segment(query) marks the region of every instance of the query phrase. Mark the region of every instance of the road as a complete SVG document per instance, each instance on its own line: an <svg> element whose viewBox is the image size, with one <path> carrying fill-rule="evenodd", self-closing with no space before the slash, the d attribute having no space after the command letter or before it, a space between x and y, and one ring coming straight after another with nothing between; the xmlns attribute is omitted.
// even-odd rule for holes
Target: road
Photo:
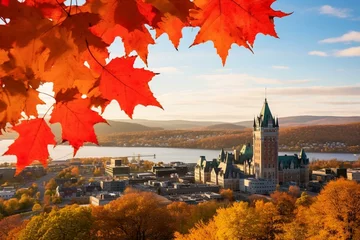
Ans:
<svg viewBox="0 0 360 240"><path fill-rule="evenodd" d="M30 181L26 183L21 187L26 188L27 188L31 186L34 183L36 183L38 186L39 191L41 196L40 199L43 199L44 194L45 190L44 181L47 182L52 178L54 178L57 174L57 172L50 172L44 176L33 181Z"/></svg>

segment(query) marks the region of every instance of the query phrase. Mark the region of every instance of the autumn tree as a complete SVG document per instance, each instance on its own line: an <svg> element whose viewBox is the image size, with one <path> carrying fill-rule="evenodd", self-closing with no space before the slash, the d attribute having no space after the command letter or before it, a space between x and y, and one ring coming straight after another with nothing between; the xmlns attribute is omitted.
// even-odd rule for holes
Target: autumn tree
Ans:
<svg viewBox="0 0 360 240"><path fill-rule="evenodd" d="M314 200L313 200L311 196L309 196L306 192L302 192L300 197L296 200L296 203L295 203L297 207L301 206L308 207L312 204Z"/></svg>
<svg viewBox="0 0 360 240"><path fill-rule="evenodd" d="M41 210L42 208L40 204L37 203L33 205L32 210L34 212L42 211Z"/></svg>
<svg viewBox="0 0 360 240"><path fill-rule="evenodd" d="M181 234L178 232L175 233L175 239L178 240L205 240L203 239L212 240L217 240L219 239L216 234L218 229L218 227L213 219L209 223L205 224L202 222L197 223L190 231L188 234Z"/></svg>
<svg viewBox="0 0 360 240"><path fill-rule="evenodd" d="M360 186L357 182L340 179L339 180L330 182L321 192L317 198L316 202L311 205L310 210L312 212L311 219L312 224L308 227L312 229L313 239L360 239Z"/></svg>
<svg viewBox="0 0 360 240"><path fill-rule="evenodd" d="M76 177L80 176L79 175L79 168L77 167L73 167L71 170L71 176Z"/></svg>
<svg viewBox="0 0 360 240"><path fill-rule="evenodd" d="M296 198L285 192L276 191L270 195L271 198L284 222L292 221L291 220L294 215L295 206Z"/></svg>
<svg viewBox="0 0 360 240"><path fill-rule="evenodd" d="M289 194L295 198L298 198L300 195L301 194L300 189L298 186L290 186L288 192Z"/></svg>
<svg viewBox="0 0 360 240"><path fill-rule="evenodd" d="M221 196L225 199L231 202L232 201L234 201L233 191L230 189L221 189L220 192Z"/></svg>
<svg viewBox="0 0 360 240"><path fill-rule="evenodd" d="M20 225L22 221L20 215L15 215L7 217L6 217L1 220L0 223L0 239L7 239L9 235L10 232L19 225Z"/></svg>
<svg viewBox="0 0 360 240"><path fill-rule="evenodd" d="M86 239L91 239L90 230L93 222L91 213L91 209L86 207L80 207L76 205L71 205L59 210L53 210L48 214L42 214L38 216L34 216L29 222L26 227L21 233L19 239L22 240L40 240L51 239L55 240L59 239L63 240Z"/></svg>
<svg viewBox="0 0 360 240"><path fill-rule="evenodd" d="M133 192L126 194L120 198L111 202L103 207L100 207L101 211L94 211L94 217L95 221L93 230L98 237L102 239L132 239L137 240L148 239L159 240L172 238L173 232L170 216L165 207L161 205L156 194L148 192Z"/></svg>
<svg viewBox="0 0 360 240"><path fill-rule="evenodd" d="M54 178L51 178L47 183L45 187L46 190L55 190L57 186L56 182Z"/></svg>

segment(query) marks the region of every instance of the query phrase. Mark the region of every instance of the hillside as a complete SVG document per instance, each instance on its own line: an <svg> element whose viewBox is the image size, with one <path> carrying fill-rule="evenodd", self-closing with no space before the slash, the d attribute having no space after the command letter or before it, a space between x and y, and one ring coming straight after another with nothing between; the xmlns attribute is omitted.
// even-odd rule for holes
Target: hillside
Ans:
<svg viewBox="0 0 360 240"><path fill-rule="evenodd" d="M166 130L179 130L190 129L201 128L209 126L218 124L222 124L224 122L210 121L197 121L175 120L155 120L135 119L123 119L119 120L115 120L115 121L127 123L135 123L154 128L162 128Z"/></svg>
<svg viewBox="0 0 360 240"><path fill-rule="evenodd" d="M102 123L98 124L95 125L95 131L97 135L98 136L102 136L116 133L135 132L162 130L162 128L156 128L150 127L135 123L122 122L114 121L108 121L109 124ZM61 125L58 123L51 125L51 128L56 137L56 139L60 139L61 133ZM17 133L13 132L14 133L7 133L3 135L0 135L0 139L13 139L17 137Z"/></svg>
<svg viewBox="0 0 360 240"><path fill-rule="evenodd" d="M221 123L223 124L218 124L212 125L205 127L204 128L204 129L211 130L242 130L246 128L243 126L238 125L229 123Z"/></svg>
<svg viewBox="0 0 360 240"><path fill-rule="evenodd" d="M238 130L218 130L200 129L198 130L169 130L113 134L106 136L99 137L99 141L104 145L127 146L166 147L195 148L214 149L238 147L249 142L252 143L252 129ZM296 127L290 127L280 128L279 151L299 151L302 147L308 151L321 152L345 152L360 153L360 122L355 124L333 125L310 126Z"/></svg>
<svg viewBox="0 0 360 240"><path fill-rule="evenodd" d="M360 117L356 116L352 117L348 117L328 116L294 116L290 117L280 117L279 120L280 126L303 126L324 125L330 125L347 124L360 122ZM235 123L237 125L248 127L250 127L253 125L253 121L244 121Z"/></svg>

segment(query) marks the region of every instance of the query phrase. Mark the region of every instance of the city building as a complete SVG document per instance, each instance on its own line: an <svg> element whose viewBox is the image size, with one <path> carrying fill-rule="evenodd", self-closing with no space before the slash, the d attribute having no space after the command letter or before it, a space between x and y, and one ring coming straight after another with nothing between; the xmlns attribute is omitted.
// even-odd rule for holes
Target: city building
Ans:
<svg viewBox="0 0 360 240"><path fill-rule="evenodd" d="M282 185L285 183L294 182L299 186L304 187L308 186L310 176L309 173L309 160L303 148L299 154L299 155L295 154L291 156L286 155L282 156L279 156L279 173L278 171L279 179L279 184Z"/></svg>
<svg viewBox="0 0 360 240"><path fill-rule="evenodd" d="M348 169L347 172L347 178L348 180L352 180L357 182L360 183L360 169Z"/></svg>
<svg viewBox="0 0 360 240"><path fill-rule="evenodd" d="M274 181L270 181L267 179L245 178L247 179L240 179L240 190L243 192L254 194L269 194L273 192L276 188L276 184Z"/></svg>
<svg viewBox="0 0 360 240"><path fill-rule="evenodd" d="M0 198L5 199L3 200L7 200L14 197L16 192L15 190L3 190L1 191L0 192Z"/></svg>
<svg viewBox="0 0 360 240"><path fill-rule="evenodd" d="M113 177L128 177L130 173L130 167L126 165L123 165L124 162L127 162L127 158L123 158L121 159L111 159L111 161L110 165L106 165L105 169L105 173L110 176Z"/></svg>
<svg viewBox="0 0 360 240"><path fill-rule="evenodd" d="M186 175L188 171L188 167L185 163L179 162L172 162L169 164L158 166L154 165L152 168L152 172L155 173L156 177L170 177L171 174L175 174L178 176L184 176Z"/></svg>
<svg viewBox="0 0 360 240"><path fill-rule="evenodd" d="M107 204L112 201L118 199L116 198L121 197L117 194L113 193L103 193L96 196L90 196L89 198L89 202L91 205L98 206L102 206Z"/></svg>
<svg viewBox="0 0 360 240"><path fill-rule="evenodd" d="M161 195L188 194L204 192L210 192L219 193L220 189L220 187L215 185L201 184L191 184L177 183L173 183L171 187L161 187L161 183L154 183L154 186L159 186Z"/></svg>
<svg viewBox="0 0 360 240"><path fill-rule="evenodd" d="M218 158L211 161L206 161L205 157L201 156L195 167L195 182L200 183L208 183L231 189L235 191L247 188L247 191L259 189L259 193L262 193L264 188L268 193L276 190L276 184L286 184L293 182L300 186L306 186L309 181L309 161L304 150L301 150L299 155L295 154L292 156L278 156L279 126L279 120L272 115L267 99L265 100L259 116L255 118L253 122L253 145L249 144L244 145L240 150L236 150L232 153L226 152L222 149ZM240 184L248 184L243 186Z"/></svg>
<svg viewBox="0 0 360 240"><path fill-rule="evenodd" d="M100 184L102 191L113 192L123 192L127 186L128 185L128 181L124 180L112 180L108 181L101 181Z"/></svg>
<svg viewBox="0 0 360 240"><path fill-rule="evenodd" d="M67 187L59 186L56 188L56 192L55 195L59 197L66 198L68 198L79 197L83 195L83 193L81 189L76 187Z"/></svg>

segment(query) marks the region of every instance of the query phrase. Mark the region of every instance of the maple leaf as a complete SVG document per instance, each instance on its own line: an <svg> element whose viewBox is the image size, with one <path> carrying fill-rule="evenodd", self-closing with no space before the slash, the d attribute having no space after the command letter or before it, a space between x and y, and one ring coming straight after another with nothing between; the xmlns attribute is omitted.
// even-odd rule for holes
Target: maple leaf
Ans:
<svg viewBox="0 0 360 240"><path fill-rule="evenodd" d="M98 13L101 17L101 21L91 28L92 32L101 37L105 43L111 44L117 36L121 37L125 48L126 54L128 55L135 50L142 60L147 64L148 46L155 43L148 30L144 25L149 24L150 26L155 16L154 10L152 5L146 3L142 0L134 0L130 1L126 0L94 0L88 1L84 8L87 12L89 8L93 12Z"/></svg>
<svg viewBox="0 0 360 240"><path fill-rule="evenodd" d="M0 49L0 64L2 64L7 61L9 60L7 51Z"/></svg>
<svg viewBox="0 0 360 240"><path fill-rule="evenodd" d="M188 0L145 0L145 2L152 4L156 10L153 10L156 14L151 25L156 31L156 38L160 37L162 34L166 33L176 49L178 49L179 44L182 37L182 29L189 25L188 18L189 20L189 11L194 8L194 4Z"/></svg>
<svg viewBox="0 0 360 240"><path fill-rule="evenodd" d="M26 115L30 117L31 116L38 117L37 106L38 105L45 105L46 103L39 98L39 92L31 88L30 87L27 91L27 96L25 102L24 111Z"/></svg>
<svg viewBox="0 0 360 240"><path fill-rule="evenodd" d="M0 129L5 130L6 124L9 123L13 125L17 124L22 117L22 112L23 112L30 117L31 115L36 117L38 116L36 108L37 104L46 104L38 97L39 93L35 90L31 88L26 88L23 82L14 80L11 77L1 78L0 97Z"/></svg>
<svg viewBox="0 0 360 240"><path fill-rule="evenodd" d="M191 46L193 46L208 41L213 41L215 47L219 56L221 57L224 66L228 55L228 51L233 43L247 48L251 50L252 49L257 33L261 33L265 35L269 35L274 37L278 37L275 28L273 20L275 16L280 18L289 15L280 11L276 11L271 8L271 5L277 0L248 1L250 0L194 0L194 3L197 7L197 9L192 10L190 14L192 20L191 22L192 26L201 28Z"/></svg>
<svg viewBox="0 0 360 240"><path fill-rule="evenodd" d="M4 9L0 12L0 16L4 18L8 18L9 22L4 25L0 25L0 37L1 35L0 48L3 49L10 49L13 43L17 43L17 46L23 47L33 40L38 38L52 27L54 23L50 19L44 18L40 10L34 7L28 6L16 0L10 0L9 6Z"/></svg>
<svg viewBox="0 0 360 240"><path fill-rule="evenodd" d="M98 113L90 109L91 105L90 99L87 98L83 99L80 94L73 95L74 91L68 91L60 96L62 97L56 96L57 102L51 115L50 123L60 123L62 127L62 136L63 142L68 141L70 145L72 145L74 149L74 157L80 147L83 146L84 142L90 142L98 145L98 141L95 134L93 126L98 123L107 123ZM63 100L69 100L67 101L61 101Z"/></svg>
<svg viewBox="0 0 360 240"><path fill-rule="evenodd" d="M65 4L64 5L65 0L55 0L57 1L51 0L25 0L24 3L29 6L32 6L39 9L43 14L46 17L52 19L56 21L64 14Z"/></svg>
<svg viewBox="0 0 360 240"><path fill-rule="evenodd" d="M111 100L115 99L119 104L122 110L131 118L135 107L140 104L146 106L152 105L163 108L153 95L148 85L151 80L156 74L150 71L143 69L137 69L133 67L136 56L117 58L110 61L106 66L100 78L99 89L102 95L106 99Z"/></svg>
<svg viewBox="0 0 360 240"><path fill-rule="evenodd" d="M16 175L20 173L25 167L31 164L34 160L38 160L45 166L47 166L47 162L49 155L48 148L48 144L55 144L55 137L45 120L41 118L35 119L22 121L19 125L13 127L13 131L14 130L19 133L19 137L15 141L14 143L10 145L8 149L3 155L17 155L16 171Z"/></svg>
<svg viewBox="0 0 360 240"><path fill-rule="evenodd" d="M0 112L0 128L4 131L7 123L14 125L18 123L22 116L21 115L24 109L26 98L26 89L24 85L19 81L15 81L9 77L1 79L0 96L0 101L1 105Z"/></svg>

